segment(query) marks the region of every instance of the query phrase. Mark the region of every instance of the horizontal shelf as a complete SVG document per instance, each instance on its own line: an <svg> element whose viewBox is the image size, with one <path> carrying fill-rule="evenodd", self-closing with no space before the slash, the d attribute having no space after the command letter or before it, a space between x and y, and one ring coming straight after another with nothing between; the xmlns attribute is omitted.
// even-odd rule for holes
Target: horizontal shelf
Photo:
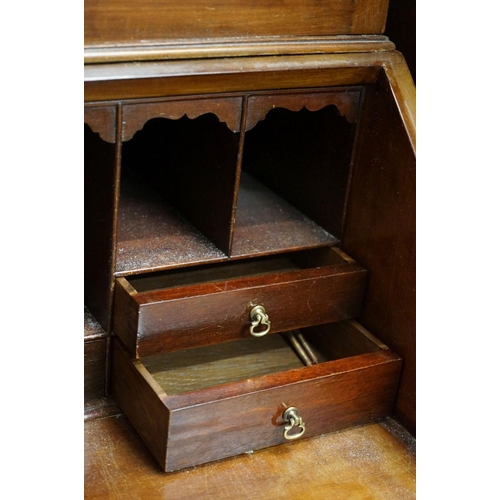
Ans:
<svg viewBox="0 0 500 500"><path fill-rule="evenodd" d="M115 276L122 276L188 266L227 261L229 258L154 191L134 175L124 170L121 180ZM242 171L231 259L262 256L283 252L338 245L337 239L251 176Z"/></svg>
<svg viewBox="0 0 500 500"><path fill-rule="evenodd" d="M106 332L93 316L88 309L84 305L84 337L86 341L90 341L98 339L106 338L108 334Z"/></svg>
<svg viewBox="0 0 500 500"><path fill-rule="evenodd" d="M240 184L231 258L239 258L270 254L288 251L301 250L325 246L338 246L339 240L326 231L306 216L247 173L242 172Z"/></svg>
<svg viewBox="0 0 500 500"><path fill-rule="evenodd" d="M121 179L116 259L116 276L126 275L210 262L218 262L227 260L227 256L162 199L158 194L133 175L123 170Z"/></svg>

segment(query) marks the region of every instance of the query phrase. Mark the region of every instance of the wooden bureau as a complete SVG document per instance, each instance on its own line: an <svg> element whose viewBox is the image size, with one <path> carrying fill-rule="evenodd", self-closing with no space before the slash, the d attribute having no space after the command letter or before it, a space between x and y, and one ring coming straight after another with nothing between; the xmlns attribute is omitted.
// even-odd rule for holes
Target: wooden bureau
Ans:
<svg viewBox="0 0 500 500"><path fill-rule="evenodd" d="M85 300L87 320L86 359L88 370L87 415L94 415L116 401L164 471L172 471L393 416L414 434L415 423L415 87L403 57L382 34L388 2L371 0L259 2L141 2L86 2L85 93Z"/></svg>

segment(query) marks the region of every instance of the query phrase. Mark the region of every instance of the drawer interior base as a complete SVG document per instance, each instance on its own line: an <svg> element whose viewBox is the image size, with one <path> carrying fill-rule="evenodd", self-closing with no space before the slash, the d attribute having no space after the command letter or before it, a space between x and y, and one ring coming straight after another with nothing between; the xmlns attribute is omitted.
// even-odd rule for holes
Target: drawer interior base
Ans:
<svg viewBox="0 0 500 500"><path fill-rule="evenodd" d="M323 248L281 255L276 255L246 260L241 260L173 270L147 274L130 276L126 279L137 292L143 292L173 288L183 286L216 282L225 280L246 278L276 273L280 273L303 269L344 264L349 261L347 256L334 247Z"/></svg>
<svg viewBox="0 0 500 500"><path fill-rule="evenodd" d="M287 332L283 334L270 335L260 338L251 338L185 350L148 356L140 360L167 395L173 395L285 371L303 367L306 363L294 344L290 339L290 335L301 334L312 351L315 359L319 363L377 351L385 347L359 325L353 322L347 321L304 329L299 332Z"/></svg>
<svg viewBox="0 0 500 500"><path fill-rule="evenodd" d="M154 355L143 359L143 364L167 394L172 395L237 381L302 367L301 361L280 335L273 335L258 339L248 339L212 345L200 348L164 354Z"/></svg>

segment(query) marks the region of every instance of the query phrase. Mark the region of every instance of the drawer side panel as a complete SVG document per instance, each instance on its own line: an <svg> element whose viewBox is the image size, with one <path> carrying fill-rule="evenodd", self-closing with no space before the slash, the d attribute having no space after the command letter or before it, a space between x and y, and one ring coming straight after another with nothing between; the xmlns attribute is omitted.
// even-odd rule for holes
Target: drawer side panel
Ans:
<svg viewBox="0 0 500 500"><path fill-rule="evenodd" d="M124 412L160 464L165 464L167 433L169 418L169 413L160 396L147 381L143 374L137 369L126 350L117 338L113 340L112 392Z"/></svg>
<svg viewBox="0 0 500 500"><path fill-rule="evenodd" d="M124 278L118 278L116 281L114 299L114 307L113 328L114 332L118 335L128 349L131 354L136 354L137 335L138 323L138 306L134 298L136 295L133 289Z"/></svg>

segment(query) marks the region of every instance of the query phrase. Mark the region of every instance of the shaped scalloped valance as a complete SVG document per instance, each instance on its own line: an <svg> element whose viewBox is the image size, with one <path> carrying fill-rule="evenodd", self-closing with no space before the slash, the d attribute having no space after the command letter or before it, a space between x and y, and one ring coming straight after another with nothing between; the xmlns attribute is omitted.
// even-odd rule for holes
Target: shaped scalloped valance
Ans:
<svg viewBox="0 0 500 500"><path fill-rule="evenodd" d="M147 121L154 118L166 118L176 120L186 116L192 120L204 114L212 113L216 115L220 122L225 123L229 129L236 133L240 131L241 121L242 97L236 97L234 98L210 98L177 101L164 101L147 103L124 105L123 110L122 141L130 140L137 131L143 128Z"/></svg>
<svg viewBox="0 0 500 500"><path fill-rule="evenodd" d="M99 106L101 107L86 106L84 109L84 122L96 133L98 133L101 139L109 143L116 143L116 106Z"/></svg>
<svg viewBox="0 0 500 500"><path fill-rule="evenodd" d="M248 100L248 110L246 120L245 130L248 131L255 127L258 122L264 120L270 110L277 108L285 108L291 111L299 111L304 108L310 111L317 111L329 105L333 105L337 107L341 115L346 117L347 121L351 123L356 123L359 106L360 93L356 91L349 91L345 92L324 92L301 94L283 94L251 96Z"/></svg>
<svg viewBox="0 0 500 500"><path fill-rule="evenodd" d="M204 98L180 100L166 100L144 103L125 104L122 108L121 119L121 141L129 141L137 131L141 130L148 121L155 118L163 118L178 120L184 116L194 119L204 114L212 113L233 132L240 132L241 127L243 104L243 96L222 98ZM268 94L253 95L248 97L245 125L245 131L251 130L260 121L264 120L269 112L275 108L283 108L293 111L299 111L304 108L310 111L317 111L329 105L334 105L343 116L351 123L356 123L358 113L360 97L359 91L353 90L348 91ZM116 106L108 106L96 107L91 106L85 108L85 121L105 142L116 143L117 110Z"/></svg>

